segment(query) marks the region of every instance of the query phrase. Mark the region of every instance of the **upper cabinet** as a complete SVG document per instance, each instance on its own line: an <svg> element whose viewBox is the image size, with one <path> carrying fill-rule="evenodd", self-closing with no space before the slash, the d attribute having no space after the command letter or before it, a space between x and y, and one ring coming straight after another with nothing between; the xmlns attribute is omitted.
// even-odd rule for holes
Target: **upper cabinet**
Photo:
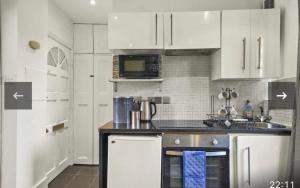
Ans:
<svg viewBox="0 0 300 188"><path fill-rule="evenodd" d="M108 48L108 26L106 25L93 25L94 35L94 53L111 53Z"/></svg>
<svg viewBox="0 0 300 188"><path fill-rule="evenodd" d="M140 13L113 13L109 15L108 22L108 38L109 44L108 42L109 49L163 49L163 15L159 13L147 12Z"/></svg>
<svg viewBox="0 0 300 188"><path fill-rule="evenodd" d="M199 12L183 12L161 13L151 13L147 12L137 13L113 13L109 15L108 22L108 37L109 49L203 49L220 48L220 11L203 11Z"/></svg>
<svg viewBox="0 0 300 188"><path fill-rule="evenodd" d="M251 63L252 61L250 72L250 78L278 78L280 75L281 66L280 61L280 9L265 9L263 10L253 10L250 12L251 20Z"/></svg>
<svg viewBox="0 0 300 188"><path fill-rule="evenodd" d="M74 24L74 53L93 53L93 25L85 24Z"/></svg>
<svg viewBox="0 0 300 188"><path fill-rule="evenodd" d="M203 11L199 12L180 12L164 13L164 49L203 49L220 48L220 11Z"/></svg>
<svg viewBox="0 0 300 188"><path fill-rule="evenodd" d="M221 44L221 50L215 52L212 56L212 80L223 79L236 79L278 78L280 75L280 10L278 9L259 9L257 10L230 10L222 11L222 21Z"/></svg>

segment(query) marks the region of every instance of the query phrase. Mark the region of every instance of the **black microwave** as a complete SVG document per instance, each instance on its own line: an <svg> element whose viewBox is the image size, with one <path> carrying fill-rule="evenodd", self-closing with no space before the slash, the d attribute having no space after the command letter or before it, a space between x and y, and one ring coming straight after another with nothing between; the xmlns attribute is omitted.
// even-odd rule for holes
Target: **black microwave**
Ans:
<svg viewBox="0 0 300 188"><path fill-rule="evenodd" d="M161 56L158 54L149 54L145 55L119 55L118 57L119 71L119 77L122 78L134 79L137 78L159 78L160 76Z"/></svg>

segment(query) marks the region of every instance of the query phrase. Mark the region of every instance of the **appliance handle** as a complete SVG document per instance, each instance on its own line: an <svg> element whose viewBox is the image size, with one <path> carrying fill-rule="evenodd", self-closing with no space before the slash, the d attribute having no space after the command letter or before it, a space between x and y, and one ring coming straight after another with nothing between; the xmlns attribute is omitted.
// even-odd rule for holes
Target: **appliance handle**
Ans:
<svg viewBox="0 0 300 188"><path fill-rule="evenodd" d="M258 44L258 64L257 69L261 69L261 43L262 39L260 36L257 40Z"/></svg>
<svg viewBox="0 0 300 188"><path fill-rule="evenodd" d="M243 41L243 59L242 70L245 70L246 66L246 38L244 38Z"/></svg>
<svg viewBox="0 0 300 188"><path fill-rule="evenodd" d="M170 44L172 47L173 43L173 16L172 12L170 16L171 22L171 44Z"/></svg>
<svg viewBox="0 0 300 188"><path fill-rule="evenodd" d="M157 37L158 33L158 15L156 12L155 17L155 45L159 44L158 43L158 38L157 40L158 35Z"/></svg>
<svg viewBox="0 0 300 188"><path fill-rule="evenodd" d="M128 138L130 137L119 137L113 138L109 141L111 141L115 143L117 141L156 141L159 136L157 137L135 137L137 138L133 137Z"/></svg>
<svg viewBox="0 0 300 188"><path fill-rule="evenodd" d="M218 151L214 152L206 152L206 157L211 157L226 156L227 154L227 152L225 151ZM183 152L177 151L173 151L169 150L171 151L166 151L166 155L171 156L183 156Z"/></svg>
<svg viewBox="0 0 300 188"><path fill-rule="evenodd" d="M250 147L247 147L246 149L248 152L248 185L251 186L251 174L250 176L251 171L250 166L251 166L250 157L251 153L250 152Z"/></svg>
<svg viewBox="0 0 300 188"><path fill-rule="evenodd" d="M150 102L151 108L151 118L153 118L156 114L157 113L156 104L154 102ZM152 105L154 108L154 113L152 113Z"/></svg>

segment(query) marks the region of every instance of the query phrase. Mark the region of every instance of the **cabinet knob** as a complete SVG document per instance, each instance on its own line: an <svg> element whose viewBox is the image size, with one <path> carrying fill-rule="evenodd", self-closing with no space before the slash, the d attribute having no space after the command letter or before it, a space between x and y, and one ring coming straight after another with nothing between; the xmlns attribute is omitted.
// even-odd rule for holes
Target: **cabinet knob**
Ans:
<svg viewBox="0 0 300 188"><path fill-rule="evenodd" d="M217 145L218 144L218 140L217 139L213 139L212 141L212 145Z"/></svg>
<svg viewBox="0 0 300 188"><path fill-rule="evenodd" d="M175 139L174 143L177 145L181 144L180 143L180 139L176 138L178 139Z"/></svg>
<svg viewBox="0 0 300 188"><path fill-rule="evenodd" d="M94 77L94 75L90 75L90 77Z"/></svg>

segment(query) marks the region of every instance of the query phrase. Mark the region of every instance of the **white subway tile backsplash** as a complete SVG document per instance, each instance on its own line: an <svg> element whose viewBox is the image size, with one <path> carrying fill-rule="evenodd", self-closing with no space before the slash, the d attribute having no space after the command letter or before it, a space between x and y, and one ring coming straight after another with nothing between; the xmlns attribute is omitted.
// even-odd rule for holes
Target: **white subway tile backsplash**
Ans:
<svg viewBox="0 0 300 188"><path fill-rule="evenodd" d="M225 101L216 98L223 88L235 88L240 95L238 99L233 99L231 102L239 113L242 113L242 107L248 98L254 106L255 114L259 114L259 110L258 106L268 99L268 80L240 81L235 81L231 80L225 81L210 81L210 56L164 56L162 66L162 76L164 80L162 83L118 83L118 91L114 93L114 96L141 96L145 98L150 97L161 97L165 96L170 97L170 104L157 104L157 113L154 119L190 119L197 120L206 119L208 114L210 113L210 96L215 95L215 114L221 106L225 104ZM289 112L273 112L269 115L273 116L273 120L279 123L291 124L293 115Z"/></svg>

